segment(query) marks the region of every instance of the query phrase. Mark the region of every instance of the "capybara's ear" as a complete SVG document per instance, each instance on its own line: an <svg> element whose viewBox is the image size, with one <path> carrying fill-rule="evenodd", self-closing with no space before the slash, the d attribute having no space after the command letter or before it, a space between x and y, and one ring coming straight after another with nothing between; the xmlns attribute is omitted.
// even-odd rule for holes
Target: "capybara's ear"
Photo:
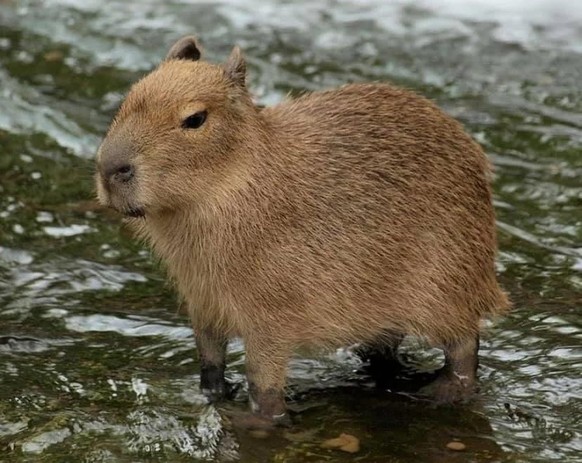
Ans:
<svg viewBox="0 0 582 463"><path fill-rule="evenodd" d="M239 46L235 46L232 51L224 66L225 71L227 76L233 81L237 84L243 87L245 86L246 74L246 62L241 50Z"/></svg>
<svg viewBox="0 0 582 463"><path fill-rule="evenodd" d="M171 60L175 59L184 60L198 61L201 56L201 48L196 38L192 36L187 36L178 40L170 49L166 57L166 60Z"/></svg>

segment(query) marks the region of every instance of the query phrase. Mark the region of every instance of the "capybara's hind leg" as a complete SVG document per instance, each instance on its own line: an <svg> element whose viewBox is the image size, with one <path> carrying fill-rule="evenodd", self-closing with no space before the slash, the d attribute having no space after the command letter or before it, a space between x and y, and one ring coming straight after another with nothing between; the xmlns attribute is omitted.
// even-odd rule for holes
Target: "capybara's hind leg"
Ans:
<svg viewBox="0 0 582 463"><path fill-rule="evenodd" d="M357 353L362 360L369 363L368 371L371 376L375 378L384 378L394 374L402 369L402 365L398 358L398 348L405 336L398 334L391 334L383 337L382 339L372 343L364 345L357 349Z"/></svg>
<svg viewBox="0 0 582 463"><path fill-rule="evenodd" d="M226 351L227 345L227 338L215 330L207 327L195 330L196 345L198 351L201 368L200 388L203 394L213 401L223 399L228 393L228 386L225 380Z"/></svg>
<svg viewBox="0 0 582 463"><path fill-rule="evenodd" d="M476 375L478 364L478 358L479 338L478 335L471 338L466 338L444 346L445 359L445 363L443 367L439 372L438 377L430 384L421 389L421 394L431 396L438 403L452 403L465 401L469 399L475 391L476 383Z"/></svg>

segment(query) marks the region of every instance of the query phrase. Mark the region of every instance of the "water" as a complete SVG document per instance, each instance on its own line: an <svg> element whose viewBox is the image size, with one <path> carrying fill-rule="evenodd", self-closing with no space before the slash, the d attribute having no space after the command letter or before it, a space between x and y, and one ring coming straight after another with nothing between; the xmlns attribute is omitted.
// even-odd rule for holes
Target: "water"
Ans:
<svg viewBox="0 0 582 463"><path fill-rule="evenodd" d="M264 0L203 3L183 0L131 2L90 0L1 0L0 13L0 462L268 461L455 462L582 462L582 336L580 311L582 303L582 5L567 0L489 1L484 0L268 2ZM198 392L198 369L191 330L149 254L121 228L117 217L92 203L92 159L101 136L129 84L156 65L174 39L193 32L201 37L210 60L223 59L236 41L246 50L252 87L263 104L276 103L289 92L329 87L350 81L390 80L424 93L462 121L487 150L496 167L495 192L500 238L499 274L514 301L515 311L486 330L481 352L480 399L466 407L435 409L402 395L375 390L348 349L316 359L298 354L290 368L289 389L296 425L263 439L232 430L225 407L214 408ZM321 448L320 443L343 432L359 437L362 449L354 456ZM243 380L244 350L236 341L229 350L229 376L234 382ZM439 356L408 345L409 360L422 369L434 368ZM467 450L457 453L446 449L446 443L460 438ZM228 408L245 409L245 388Z"/></svg>

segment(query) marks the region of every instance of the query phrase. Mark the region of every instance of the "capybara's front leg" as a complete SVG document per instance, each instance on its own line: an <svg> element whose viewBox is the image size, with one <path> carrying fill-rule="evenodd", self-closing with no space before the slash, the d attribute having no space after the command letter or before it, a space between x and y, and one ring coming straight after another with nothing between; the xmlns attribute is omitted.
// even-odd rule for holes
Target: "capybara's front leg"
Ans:
<svg viewBox="0 0 582 463"><path fill-rule="evenodd" d="M286 410L284 389L285 385L287 366L289 358L289 349L277 341L273 342L246 340L246 369L249 388L249 401L258 428L262 425L271 426L275 424L289 424L289 419ZM250 423L251 428L254 423Z"/></svg>
<svg viewBox="0 0 582 463"><path fill-rule="evenodd" d="M225 375L227 338L218 330L208 327L195 329L196 344L201 366L201 372L200 387L203 394L207 396L210 400L214 401L223 399L228 393Z"/></svg>

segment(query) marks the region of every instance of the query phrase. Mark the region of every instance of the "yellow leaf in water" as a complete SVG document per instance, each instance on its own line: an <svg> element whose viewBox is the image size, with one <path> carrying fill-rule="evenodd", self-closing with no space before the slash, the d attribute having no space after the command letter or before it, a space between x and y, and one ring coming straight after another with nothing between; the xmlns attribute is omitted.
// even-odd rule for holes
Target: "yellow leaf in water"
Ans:
<svg viewBox="0 0 582 463"><path fill-rule="evenodd" d="M327 440L322 443L322 447L326 448L337 449L350 453L355 453L359 451L360 447L360 443L358 438L350 434L342 433L339 437Z"/></svg>
<svg viewBox="0 0 582 463"><path fill-rule="evenodd" d="M456 451L462 451L466 449L466 445L459 441L450 441L446 446L448 449Z"/></svg>

